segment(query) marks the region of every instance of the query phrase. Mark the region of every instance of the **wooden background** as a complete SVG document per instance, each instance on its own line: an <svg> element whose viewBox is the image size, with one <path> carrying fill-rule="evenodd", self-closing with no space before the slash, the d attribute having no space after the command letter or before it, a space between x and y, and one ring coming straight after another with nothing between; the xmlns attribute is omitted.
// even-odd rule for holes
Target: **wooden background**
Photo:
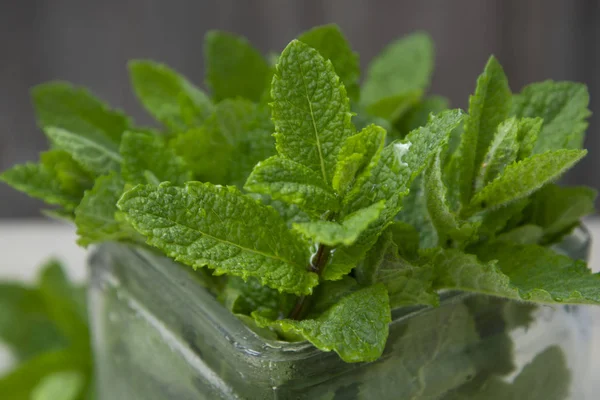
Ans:
<svg viewBox="0 0 600 400"><path fill-rule="evenodd" d="M98 96L133 115L140 122L150 122L131 93L125 66L129 58L149 58L164 62L183 73L198 84L203 80L202 40L207 29L223 29L245 35L263 51L279 50L300 32L315 25L334 22L342 27L355 50L360 53L363 67L386 43L397 37L415 30L426 30L433 36L437 49L437 66L431 92L449 96L454 106L463 108L489 55L494 53L504 66L514 92L529 82L547 79L581 81L589 86L592 98L591 109L600 115L600 0L438 0L408 1L338 0L321 1L245 0L186 1L180 0L114 0L94 1L72 0L0 0L0 171L16 163L37 159L38 152L46 148L45 138L35 125L28 95L29 87L55 78L90 87ZM586 143L590 154L566 179L568 183L592 185L600 189L600 139L598 135L600 119L593 115ZM38 203L0 183L0 218L38 217Z"/></svg>

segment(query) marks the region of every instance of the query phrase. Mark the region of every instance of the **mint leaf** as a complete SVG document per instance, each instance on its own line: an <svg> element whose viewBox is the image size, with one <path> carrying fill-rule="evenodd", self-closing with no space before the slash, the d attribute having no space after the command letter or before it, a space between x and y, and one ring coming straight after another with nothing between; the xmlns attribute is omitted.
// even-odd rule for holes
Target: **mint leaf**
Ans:
<svg viewBox="0 0 600 400"><path fill-rule="evenodd" d="M35 86L31 92L38 123L41 128L55 127L85 137L105 137L110 141L119 142L122 133L129 128L131 122L128 117L119 111L112 110L106 105L92 95L87 89L73 86L64 82L53 82Z"/></svg>
<svg viewBox="0 0 600 400"><path fill-rule="evenodd" d="M467 254L455 249L438 249L424 254L425 258L435 269L435 274L434 287L436 290L443 289L455 289L511 298L520 298L518 290L512 285L508 277L497 267L495 262L481 262L475 255Z"/></svg>
<svg viewBox="0 0 600 400"><path fill-rule="evenodd" d="M556 150L536 155L508 166L503 173L474 196L471 202L472 210L478 207L487 208L492 208L504 205L527 196L547 183L556 179L588 153L584 150Z"/></svg>
<svg viewBox="0 0 600 400"><path fill-rule="evenodd" d="M230 164L228 179L231 183L239 187L243 186L251 172L257 163L270 157L276 154L275 143L273 135L274 128L271 119L270 107L266 104L259 104L252 116L246 128L246 132L238 137L235 151Z"/></svg>
<svg viewBox="0 0 600 400"><path fill-rule="evenodd" d="M544 187L536 194L531 208L530 221L544 228L544 233L547 239L552 239L556 236L567 231L580 223L580 219L595 212L594 203L598 193L594 190L587 187L562 187L555 184L549 184Z"/></svg>
<svg viewBox="0 0 600 400"><path fill-rule="evenodd" d="M7 400L17 400L30 399L36 387L42 379L54 373L63 371L80 370L86 368L86 363L91 362L85 357L90 355L79 354L69 349L63 349L43 353L21 364L15 369L11 371L0 379L0 393L7 396Z"/></svg>
<svg viewBox="0 0 600 400"><path fill-rule="evenodd" d="M150 133L140 132L133 132L127 131L124 135L121 143L120 152L123 158L122 174L126 182L134 184L147 183L157 184L164 181L169 181L177 184L181 184L192 179L192 175L185 164L183 160L178 157L172 149L168 148L164 138Z"/></svg>
<svg viewBox="0 0 600 400"><path fill-rule="evenodd" d="M66 151L59 150L51 150L41 154L39 164L29 163L15 166L0 175L0 179L16 189L26 193L30 196L41 199L48 203L62 206L69 212L73 210L80 201L85 190L91 187L93 180L92 176L81 168Z"/></svg>
<svg viewBox="0 0 600 400"><path fill-rule="evenodd" d="M471 354L480 345L480 338L475 326L475 322L464 303L459 302L425 310L403 321L401 329L391 333L388 343L389 352L384 362L372 364L365 371L365 379L361 380L359 399L363 400L388 398L397 399L443 399L449 390L457 387L472 378L477 370Z"/></svg>
<svg viewBox="0 0 600 400"><path fill-rule="evenodd" d="M245 281L239 277L228 277L226 286L220 297L221 302L230 310L235 314L251 315L253 311L263 311L275 313L276 318L286 316L290 311L294 303L294 296L289 294L283 294L274 289L262 285L258 279L254 278L250 278Z"/></svg>
<svg viewBox="0 0 600 400"><path fill-rule="evenodd" d="M206 94L199 89L178 73L164 65L150 61L137 60L128 62L129 70L132 85L139 100L149 113L172 131L181 131L200 124L212 112L212 105Z"/></svg>
<svg viewBox="0 0 600 400"><path fill-rule="evenodd" d="M44 130L47 136L54 146L67 152L87 171L97 176L102 175L114 170L119 170L122 159L118 151L118 143L114 142L103 136L97 136L85 134L81 134L55 127L46 127Z"/></svg>
<svg viewBox="0 0 600 400"><path fill-rule="evenodd" d="M396 217L402 206L402 202L412 181L420 174L437 151L447 142L449 134L461 121L463 114L458 110L450 110L437 115L432 115L427 125L412 132L406 137L406 143L395 142L385 147L382 152L380 162L360 187L356 187L348 194L344 200L343 208L345 215L380 201L385 201L386 206L377 220L370 224L351 247L337 249L332 261L333 265L337 263L336 259L340 258L344 260L340 265L347 265L350 259L357 263L374 244L381 233Z"/></svg>
<svg viewBox="0 0 600 400"><path fill-rule="evenodd" d="M467 241L473 237L476 229L471 223L462 221L459 218L451 209L446 197L446 186L442 179L441 152L437 154L424 174L426 180L425 185L425 193L427 208L432 224L436 228L438 241L440 245L445 244L447 240L456 240L462 242Z"/></svg>
<svg viewBox="0 0 600 400"><path fill-rule="evenodd" d="M479 168L475 178L475 191L478 191L488 183L501 174L506 167L516 161L519 151L519 145L518 138L520 131L520 123L514 118L510 118L499 125L496 132Z"/></svg>
<svg viewBox="0 0 600 400"><path fill-rule="evenodd" d="M408 93L422 92L428 86L433 68L433 45L430 37L423 33L416 33L400 39L388 45L369 65L366 79L362 87L361 102L372 108L376 108L383 102L390 102L395 98L401 100ZM389 117L394 117L394 113L388 113Z"/></svg>
<svg viewBox="0 0 600 400"><path fill-rule="evenodd" d="M258 130L255 123L258 116L256 106L248 100L242 99L227 99L218 104L212 114L207 118L202 126L187 131L174 137L169 145L183 158L198 180L216 183L243 183L254 164L246 160L255 161L255 156L246 145L255 141L261 146L265 138L259 138L256 132L260 133L264 131ZM273 140L268 143L272 145ZM258 155L262 156L264 152Z"/></svg>
<svg viewBox="0 0 600 400"><path fill-rule="evenodd" d="M423 95L422 90L414 90L398 95L384 98L366 107L367 112L368 112L374 116L393 122L403 117L406 113L417 105L420 101Z"/></svg>
<svg viewBox="0 0 600 400"><path fill-rule="evenodd" d="M532 155L543 123L542 118L523 118L519 120L519 126L518 137L519 145L518 160L524 159Z"/></svg>
<svg viewBox="0 0 600 400"><path fill-rule="evenodd" d="M438 249L432 257L431 252L423 255L436 269L435 289L457 289L540 303L589 304L598 304L600 300L600 277L588 270L584 261L576 261L566 256L560 255L550 249L533 244L523 245L507 242L496 242L476 248L476 253L480 260L474 255L463 253L455 249Z"/></svg>
<svg viewBox="0 0 600 400"><path fill-rule="evenodd" d="M215 103L227 98L243 97L258 102L267 85L267 80L270 76L270 68L258 50L251 45L246 38L222 31L210 31L205 35L204 44L204 56L206 67L206 83L212 91Z"/></svg>
<svg viewBox="0 0 600 400"><path fill-rule="evenodd" d="M544 230L541 226L526 224L501 234L497 236L495 240L499 241L516 243L519 244L535 244L540 243L544 235Z"/></svg>
<svg viewBox="0 0 600 400"><path fill-rule="evenodd" d="M369 224L377 219L385 206L385 202L381 201L370 206L356 211L348 215L339 222L325 221L314 221L294 224L293 228L315 242L329 246L334 246L342 244L348 246L354 243L358 237L369 225Z"/></svg>
<svg viewBox="0 0 600 400"><path fill-rule="evenodd" d="M401 209L396 219L406 224L414 227L418 233L418 243L421 248L428 248L435 247L439 241L437 231L433 224L432 219L427 207L427 198L425 184L426 184L424 176L420 175L412 182L408 196L404 197Z"/></svg>
<svg viewBox="0 0 600 400"><path fill-rule="evenodd" d="M380 357L384 349L389 331L388 325L391 320L387 293L383 285L375 285L351 293L337 302L318 317L299 321L286 319L272 321L254 314L259 324L265 326L271 325L280 327L284 331L300 334L322 351L336 351L345 362L364 362L373 361Z"/></svg>
<svg viewBox="0 0 600 400"><path fill-rule="evenodd" d="M394 126L402 138L411 131L427 124L430 113L437 114L448 109L450 105L449 100L441 96L431 96L423 99L404 114L399 120L395 122Z"/></svg>
<svg viewBox="0 0 600 400"><path fill-rule="evenodd" d="M386 131L382 128L375 125L369 125L360 132L347 138L339 153L335 172L332 181L332 185L336 192L342 195L354 184L361 186L371 173L378 163L385 143Z"/></svg>
<svg viewBox="0 0 600 400"><path fill-rule="evenodd" d="M494 209L487 209L477 214L470 219L476 224L478 224L478 235L481 240L489 240L496 236L496 234L504 230L509 229L514 225L523 219L524 211L530 202L529 198L524 198Z"/></svg>
<svg viewBox="0 0 600 400"><path fill-rule="evenodd" d="M248 195L254 198L261 203L265 205L270 206L277 211L277 212L286 223L286 224L291 230L293 223L298 222L306 222L311 220L310 216L299 208L299 207L293 204L289 204L278 200L272 200L269 196L252 193Z"/></svg>
<svg viewBox="0 0 600 400"><path fill-rule="evenodd" d="M307 271L308 257L308 245L287 229L285 223L273 209L262 205L251 198L243 195L233 187L221 187L206 183L190 182L183 187L176 187L164 183L157 187L140 185L125 193L118 204L129 220L138 231L147 237L148 244L159 248L169 256L195 268L207 266L220 274L226 273L244 278L253 277L258 278L262 284L282 291L298 294L309 294L318 281L317 275Z"/></svg>
<svg viewBox="0 0 600 400"><path fill-rule="evenodd" d="M368 266L371 271L373 282L378 282L385 285L389 295L391 309L403 306L412 305L428 305L435 306L439 305L439 296L433 290L433 268L428 265L417 265L410 262L400 256L398 247L394 241L394 229L388 229L379 239L377 243L369 252L365 258L363 265Z"/></svg>
<svg viewBox="0 0 600 400"><path fill-rule="evenodd" d="M477 381L467 384L448 397L449 400L469 399L476 400L534 399L563 400L569 398L570 393L571 373L569 369L562 349L558 346L550 346L542 352L536 355L533 361L523 367L522 371L514 379L512 383L507 383L504 379L494 376L481 383Z"/></svg>
<svg viewBox="0 0 600 400"><path fill-rule="evenodd" d="M506 243L496 243L479 248L477 254L483 260L497 260L497 265L510 280L511 284L519 290L520 297L524 300L547 303L556 302L578 304L600 304L600 275L591 272L583 261L574 260L569 257L557 254L553 250L537 245L522 245Z"/></svg>
<svg viewBox="0 0 600 400"><path fill-rule="evenodd" d="M49 318L45 304L38 289L26 287L19 283L1 282L0 287L0 340L10 348L11 352L17 360L22 361L30 358L42 352L57 348L64 347L65 341Z"/></svg>
<svg viewBox="0 0 600 400"><path fill-rule="evenodd" d="M87 318L87 308L85 302L85 297L81 296L82 292L78 291L68 279L59 262L55 261L51 261L43 266L39 279L39 291L42 298L47 309L49 317L69 342L72 347L84 351L89 351L89 332Z"/></svg>
<svg viewBox="0 0 600 400"><path fill-rule="evenodd" d="M459 148L450 161L449 172L450 185L460 188L460 199L463 204L467 204L471 198L473 187L473 179L492 141L498 125L509 116L512 95L503 69L495 58L491 56L483 72L478 78L475 93L469 99L469 117L466 121Z"/></svg>
<svg viewBox="0 0 600 400"><path fill-rule="evenodd" d="M519 117L541 117L544 122L533 153L543 153L550 150L556 150L564 148L581 148L583 144L583 136L588 125L587 119L591 114L588 109L589 95L585 85L579 83L546 81L529 85L523 89L521 93L515 96L512 108L512 114Z"/></svg>
<svg viewBox="0 0 600 400"><path fill-rule="evenodd" d="M331 61L336 73L344 85L350 99L357 100L359 95L358 81L360 74L359 58L357 53L353 52L347 40L337 25L332 24L319 26L303 33L297 39L318 51L324 59Z"/></svg>
<svg viewBox="0 0 600 400"><path fill-rule="evenodd" d="M77 233L79 237L77 241L79 245L84 246L105 241L136 240L136 233L128 224L117 216L118 210L116 205L124 190L125 182L119 174L115 173L99 177L91 190L87 191L84 196L79 205L75 210L75 223L77 227Z"/></svg>
<svg viewBox="0 0 600 400"><path fill-rule="evenodd" d="M321 282L310 299L311 303L309 317L317 317L328 309L336 304L344 297L356 290L360 289L360 287L355 279L345 274L341 279Z"/></svg>
<svg viewBox="0 0 600 400"><path fill-rule="evenodd" d="M338 154L346 138L354 134L354 127L351 122L351 114L345 88L336 74L331 61L327 61L314 49L295 39L285 48L280 57L272 83L272 116L275 127L276 148L281 155L306 166L320 174L325 182L331 183L337 161Z"/></svg>
<svg viewBox="0 0 600 400"><path fill-rule="evenodd" d="M43 378L40 383L36 385L32 393L32 400L78 400L85 387L85 377L81 372L75 371L60 371L52 374Z"/></svg>
<svg viewBox="0 0 600 400"><path fill-rule="evenodd" d="M328 184L324 182L319 174L301 164L291 160L275 156L258 163L248 178L244 188L249 191L268 195L275 200L281 200L287 203L296 205L301 209L315 216L319 216L328 210L335 211L339 210L339 200Z"/></svg>

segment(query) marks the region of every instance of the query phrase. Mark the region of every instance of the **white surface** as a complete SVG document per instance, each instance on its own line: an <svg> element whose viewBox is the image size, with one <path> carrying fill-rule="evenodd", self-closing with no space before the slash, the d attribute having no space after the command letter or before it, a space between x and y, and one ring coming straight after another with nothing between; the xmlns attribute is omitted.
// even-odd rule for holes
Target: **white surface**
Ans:
<svg viewBox="0 0 600 400"><path fill-rule="evenodd" d="M76 245L76 236L74 228L70 225L47 221L32 220L28 221L0 222L0 251L2 263L0 267L0 280L9 279L27 281L34 281L39 266L45 261L53 257L63 261L71 278L78 281L85 279L87 272L86 264L87 260L87 251ZM594 343L594 347L591 355L592 363L590 374L594 381L594 393L600 392L600 373L595 371L600 371L600 308L594 307L590 309L594 316L593 332L597 339ZM600 219L589 219L586 224L592 235L593 243L589 266L596 272L600 272ZM10 360L9 353L0 346L0 373L9 366Z"/></svg>

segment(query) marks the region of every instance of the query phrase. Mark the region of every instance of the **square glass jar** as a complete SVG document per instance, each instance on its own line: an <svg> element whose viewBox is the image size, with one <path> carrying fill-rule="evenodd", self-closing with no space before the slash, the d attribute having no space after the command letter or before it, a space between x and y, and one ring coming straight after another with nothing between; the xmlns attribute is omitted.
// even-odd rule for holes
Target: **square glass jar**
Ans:
<svg viewBox="0 0 600 400"><path fill-rule="evenodd" d="M221 304L207 288L205 275L157 254L151 250L108 242L97 249L91 259L92 276L89 293L98 400L295 399L375 399L379 400L426 399L588 399L590 337L588 312L585 307L561 306L540 306L479 295L453 292L443 293L440 308L408 307L393 310L389 337L383 357L372 363L345 363L333 352L321 352L307 342L291 343L262 339ZM557 249L573 257L586 259L589 248L589 234L577 228Z"/></svg>

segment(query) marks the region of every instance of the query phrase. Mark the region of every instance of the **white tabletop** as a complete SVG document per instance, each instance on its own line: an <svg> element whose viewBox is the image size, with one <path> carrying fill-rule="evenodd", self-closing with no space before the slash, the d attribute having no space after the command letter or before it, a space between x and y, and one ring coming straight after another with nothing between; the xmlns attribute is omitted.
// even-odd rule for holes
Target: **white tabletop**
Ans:
<svg viewBox="0 0 600 400"><path fill-rule="evenodd" d="M2 263L0 267L0 280L9 279L23 281L31 281L35 279L38 268L46 260L53 257L63 261L71 278L77 281L84 281L87 272L86 265L87 251L75 244L76 236L74 228L70 225L56 222L39 220L26 220L24 221L0 222L0 248ZM600 371L600 307L595 307L591 309L595 317L593 329L597 338L592 354L593 363L591 376L596 376L594 384L594 392L600 392L600 375L592 371ZM589 265L596 272L600 272L600 219L588 219L586 224L592 234L592 238L599 238L594 241ZM0 345L0 374L7 369L11 362L10 356L7 350Z"/></svg>

